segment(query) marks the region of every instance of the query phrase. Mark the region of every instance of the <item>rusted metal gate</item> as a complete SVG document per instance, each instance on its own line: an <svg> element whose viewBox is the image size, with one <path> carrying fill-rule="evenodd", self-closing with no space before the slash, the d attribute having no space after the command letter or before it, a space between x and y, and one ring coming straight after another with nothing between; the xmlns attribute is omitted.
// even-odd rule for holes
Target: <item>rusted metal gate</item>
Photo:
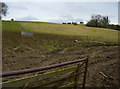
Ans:
<svg viewBox="0 0 120 89"><path fill-rule="evenodd" d="M33 73L38 72L33 76L27 77L13 80L7 81L2 83L3 89L7 87L19 87L16 89L43 89L44 87L48 88L47 87L51 89L57 89L67 87L73 87L75 89L80 85L81 85L81 88L85 89L86 78L88 62L88 58L84 58L82 59L81 59L73 61L66 62L59 64L52 65L38 68L29 69L14 71L9 72L5 72L1 74L0 75L1 76L4 78L5 77L19 75L30 73ZM83 80L80 79L80 75L82 76ZM42 74L41 71L44 71ZM53 69L57 69L55 70L53 70ZM51 71L50 69L51 69L52 69ZM82 75L83 73L83 77Z"/></svg>

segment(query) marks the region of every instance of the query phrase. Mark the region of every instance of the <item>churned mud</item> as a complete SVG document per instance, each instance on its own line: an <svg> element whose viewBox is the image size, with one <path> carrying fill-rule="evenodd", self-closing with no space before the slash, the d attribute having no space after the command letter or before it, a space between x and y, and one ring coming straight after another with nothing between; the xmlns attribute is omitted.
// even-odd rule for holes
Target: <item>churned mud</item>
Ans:
<svg viewBox="0 0 120 89"><path fill-rule="evenodd" d="M3 72L5 72L17 70L28 69L32 68L41 67L49 65L57 64L62 63L68 61L75 60L86 57L89 57L88 69L86 85L88 87L111 87L118 86L118 46L107 45L92 45L86 46L88 45L82 45L78 42L75 43L74 40L77 38L64 37L55 35L45 34L37 34L37 33L33 36L21 36L20 32L9 32L3 31L2 46L3 44L2 52L3 50L2 56L3 54L2 61L2 68ZM12 78L3 78L3 82L4 81L11 79ZM107 77L106 79L103 75L106 75ZM78 41L80 40L78 37Z"/></svg>

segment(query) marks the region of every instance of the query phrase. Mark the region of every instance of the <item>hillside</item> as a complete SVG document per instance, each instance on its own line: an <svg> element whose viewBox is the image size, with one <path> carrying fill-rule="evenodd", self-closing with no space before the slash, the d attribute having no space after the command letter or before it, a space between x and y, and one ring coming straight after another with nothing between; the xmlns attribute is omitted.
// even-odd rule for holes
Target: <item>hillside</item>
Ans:
<svg viewBox="0 0 120 89"><path fill-rule="evenodd" d="M80 25L64 24L59 24L44 22L35 22L25 21L27 22L23 21L3 21L2 24L3 22L2 27L3 31L7 30L10 31L21 31L21 26L26 27L31 27L35 33L40 33L51 34L60 35L69 36L73 36L78 37L84 39L86 36L88 40L93 40L103 42L110 42L117 43L118 41L118 32L120 32L115 30L109 29L99 28L87 27L84 25Z"/></svg>
<svg viewBox="0 0 120 89"><path fill-rule="evenodd" d="M57 64L68 61L75 60L89 56L89 61L87 79L87 86L90 87L90 86L97 87L103 87L101 86L111 87L118 86L118 68L117 70L118 62L118 31L110 29L97 28L87 27L84 25L77 25L63 24L59 24L43 22L33 22L25 21L27 22L21 21L3 21L2 24L2 46L3 44L2 53L2 59L3 57L2 64L3 72L17 70L33 68L44 66L48 65ZM34 32L34 36L25 36L21 35L21 26L26 27L26 26L32 28ZM112 81L110 80L109 79L106 83L103 78L99 73L102 72L113 79ZM13 78L24 77L22 76L14 76L16 77L12 77L4 78L3 81L5 81L9 79L15 79ZM75 40L79 40L76 43ZM23 75L26 76L28 75Z"/></svg>

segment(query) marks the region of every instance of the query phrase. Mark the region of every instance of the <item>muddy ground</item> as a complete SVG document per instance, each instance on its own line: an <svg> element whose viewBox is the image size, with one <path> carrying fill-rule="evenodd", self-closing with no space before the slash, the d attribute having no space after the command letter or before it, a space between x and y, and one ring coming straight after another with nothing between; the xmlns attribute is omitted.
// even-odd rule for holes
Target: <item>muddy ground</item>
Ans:
<svg viewBox="0 0 120 89"><path fill-rule="evenodd" d="M87 78L87 82L86 86L89 87L114 87L118 86L118 46L114 45L89 45L89 43L87 43L84 45L78 42L75 43L74 40L77 39L78 41L82 39L80 38L73 37L61 36L46 34L39 34L35 33L33 37L27 36L22 36L21 37L20 32L9 32L3 31L3 43L2 56L3 54L2 61L2 68L3 72L6 72L16 70L27 69L31 68L42 67L48 65L57 64L62 63L68 61L75 60L86 57L89 57L88 69ZM100 72L104 73L110 79L104 80L104 77L100 74ZM7 78L6 80L4 77L3 81L5 81L10 79L12 78Z"/></svg>

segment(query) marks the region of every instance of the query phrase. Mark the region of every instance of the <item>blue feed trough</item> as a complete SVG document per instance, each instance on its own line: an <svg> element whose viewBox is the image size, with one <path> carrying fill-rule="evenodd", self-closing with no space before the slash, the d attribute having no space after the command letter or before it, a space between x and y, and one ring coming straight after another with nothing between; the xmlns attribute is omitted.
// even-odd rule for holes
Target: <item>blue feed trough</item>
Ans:
<svg viewBox="0 0 120 89"><path fill-rule="evenodd" d="M21 34L22 35L26 35L33 36L33 31L31 27L22 27Z"/></svg>

